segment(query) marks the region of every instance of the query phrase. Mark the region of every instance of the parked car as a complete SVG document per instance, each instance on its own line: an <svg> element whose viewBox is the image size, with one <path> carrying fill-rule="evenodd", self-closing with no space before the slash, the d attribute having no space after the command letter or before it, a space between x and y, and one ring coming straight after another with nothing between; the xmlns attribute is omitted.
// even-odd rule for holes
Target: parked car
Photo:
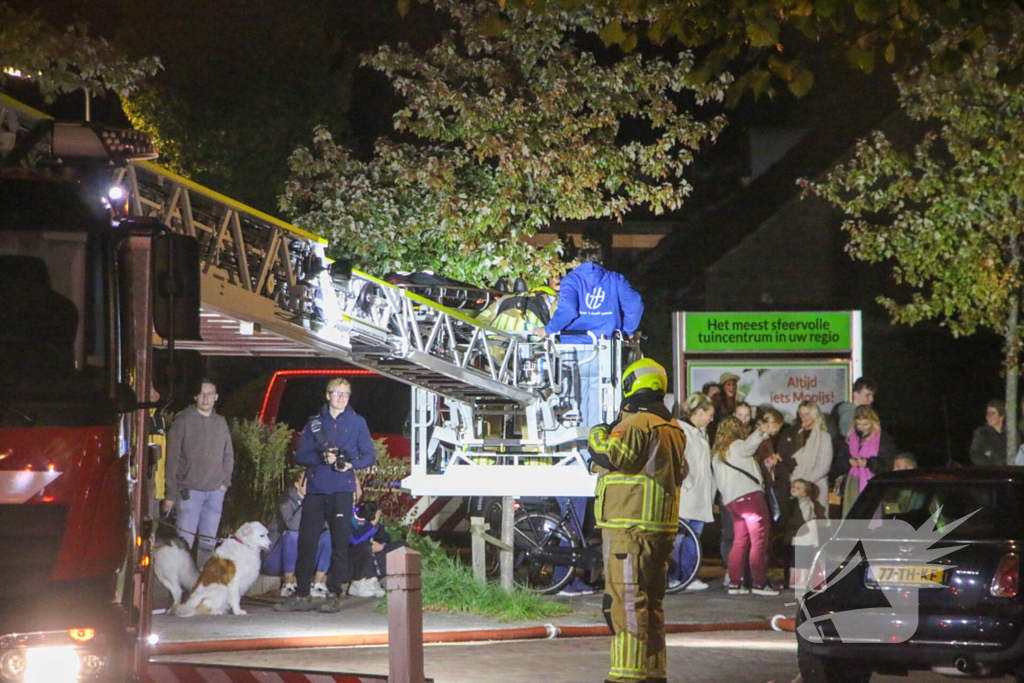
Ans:
<svg viewBox="0 0 1024 683"><path fill-rule="evenodd" d="M316 368L275 371L264 393L259 419L268 424L272 422L285 423L298 435L310 417L317 415L326 402L326 383L334 377L345 377L352 385L352 405L356 412L365 418L374 439L383 438L392 456L408 460L410 452L410 440L407 435L411 401L409 387L401 383L368 370L347 366L330 369Z"/></svg>
<svg viewBox="0 0 1024 683"><path fill-rule="evenodd" d="M1024 683L1024 599L1019 590L1019 558L1024 537L1024 467L982 469L909 470L874 476L843 521L833 520L833 534L816 555L810 591L801 602L797 617L798 663L804 683L866 683L874 673L903 675L912 670L927 670L958 677L1012 676Z"/></svg>

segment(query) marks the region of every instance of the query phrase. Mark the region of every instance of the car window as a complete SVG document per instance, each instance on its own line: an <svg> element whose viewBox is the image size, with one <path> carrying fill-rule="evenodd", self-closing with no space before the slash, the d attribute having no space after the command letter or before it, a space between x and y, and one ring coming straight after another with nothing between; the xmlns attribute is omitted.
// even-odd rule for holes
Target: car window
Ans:
<svg viewBox="0 0 1024 683"><path fill-rule="evenodd" d="M374 375L355 375L347 377L353 386L350 404L358 414L365 418L372 434L402 434L410 409L411 400L409 387L397 381ZM325 389L329 378L321 375L312 377L293 376L287 378L277 418L278 422L286 422L293 431L300 431L311 416L317 415L326 402Z"/></svg>
<svg viewBox="0 0 1024 683"><path fill-rule="evenodd" d="M939 482L920 482L869 484L851 509L848 519L899 519L919 528L937 513L936 528L941 529L970 513L975 513L955 529L948 533L948 539L991 539L1012 537L1020 533L1022 524L1020 499L1024 491L1022 485L1000 482L943 481Z"/></svg>

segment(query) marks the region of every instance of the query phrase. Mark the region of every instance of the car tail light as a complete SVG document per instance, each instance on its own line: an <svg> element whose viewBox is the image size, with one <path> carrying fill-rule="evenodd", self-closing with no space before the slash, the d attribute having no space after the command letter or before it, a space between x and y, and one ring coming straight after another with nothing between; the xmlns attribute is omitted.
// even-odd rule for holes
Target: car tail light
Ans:
<svg viewBox="0 0 1024 683"><path fill-rule="evenodd" d="M819 552L814 559L808 583L809 590L813 592L818 592L824 590L828 578L825 569L825 556Z"/></svg>
<svg viewBox="0 0 1024 683"><path fill-rule="evenodd" d="M990 588L990 595L997 597L1012 597L1016 596L1018 591L1019 563L1019 558L1013 554L1007 554L1002 557L994 575Z"/></svg>

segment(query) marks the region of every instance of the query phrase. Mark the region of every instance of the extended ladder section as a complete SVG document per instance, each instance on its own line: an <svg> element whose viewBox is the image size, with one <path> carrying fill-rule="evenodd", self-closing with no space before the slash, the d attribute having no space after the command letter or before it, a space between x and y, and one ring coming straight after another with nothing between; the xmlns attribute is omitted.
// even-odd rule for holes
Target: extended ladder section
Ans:
<svg viewBox="0 0 1024 683"><path fill-rule="evenodd" d="M413 472L407 484L416 495L592 495L594 478L581 466L587 438L579 417L577 364L589 354L601 357L601 407L610 422L618 408L618 388L624 354L637 349L622 340L603 340L593 346L536 341L479 323L466 311L449 308L407 289L329 261L323 239L217 193L152 162L135 162L116 171L114 181L128 192L131 215L156 219L171 230L196 237L200 242L202 271L202 342L177 342L175 346L214 355L290 356L330 356L371 370L413 386ZM8 136L10 145L49 117L0 94L0 136ZM544 476L528 465L553 465Z"/></svg>

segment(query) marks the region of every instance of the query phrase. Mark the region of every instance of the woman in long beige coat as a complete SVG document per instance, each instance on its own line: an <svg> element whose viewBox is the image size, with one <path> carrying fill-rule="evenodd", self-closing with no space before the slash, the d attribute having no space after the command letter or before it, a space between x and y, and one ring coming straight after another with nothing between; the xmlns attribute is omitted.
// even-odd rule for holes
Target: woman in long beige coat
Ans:
<svg viewBox="0 0 1024 683"><path fill-rule="evenodd" d="M814 401L803 401L798 408L798 432L796 436L798 448L793 455L794 467L790 476L791 480L802 479L812 483L817 489L817 499L824 509L828 511L828 475L833 457L832 442L819 407Z"/></svg>

